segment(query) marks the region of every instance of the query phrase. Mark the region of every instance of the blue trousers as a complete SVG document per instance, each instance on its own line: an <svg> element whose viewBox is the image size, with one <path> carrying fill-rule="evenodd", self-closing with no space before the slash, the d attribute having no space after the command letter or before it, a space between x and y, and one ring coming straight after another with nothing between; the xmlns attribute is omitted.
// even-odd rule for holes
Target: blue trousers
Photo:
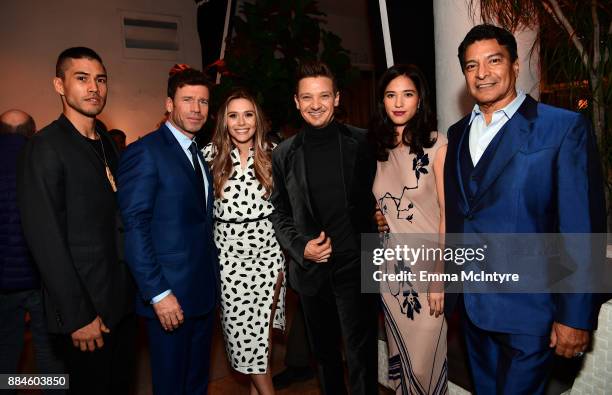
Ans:
<svg viewBox="0 0 612 395"><path fill-rule="evenodd" d="M463 324L470 365L476 395L502 394L513 395L533 395L544 394L545 388L548 381L555 349L549 348L549 336L537 336L492 332L484 330L474 325L464 310L463 315Z"/></svg>
<svg viewBox="0 0 612 395"><path fill-rule="evenodd" d="M211 341L214 321L214 310L203 316L193 317L186 317L182 325L173 331L165 331L157 318L146 318L150 349L153 390L155 395L199 395L206 394L209 378Z"/></svg>

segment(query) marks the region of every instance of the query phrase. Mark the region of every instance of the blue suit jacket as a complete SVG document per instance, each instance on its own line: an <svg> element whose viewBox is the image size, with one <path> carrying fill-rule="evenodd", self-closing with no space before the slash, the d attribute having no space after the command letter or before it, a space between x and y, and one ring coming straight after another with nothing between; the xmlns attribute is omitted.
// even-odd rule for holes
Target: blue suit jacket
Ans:
<svg viewBox="0 0 612 395"><path fill-rule="evenodd" d="M218 290L218 267L217 252L213 238L212 215L213 200L212 179L205 165L208 186L206 206L197 189L198 185L192 165L176 139L166 125L130 145L122 155L118 172L118 199L125 226L125 256L140 291L141 298L137 301L137 313L146 316L155 316L149 300L168 289L176 296L186 316L196 316L205 314L214 308Z"/></svg>
<svg viewBox="0 0 612 395"><path fill-rule="evenodd" d="M448 134L449 141L445 166L446 229L448 233L605 233L605 205L602 175L594 137L588 122L580 114L539 103L528 95L522 105L505 126L505 130L487 167L482 172L477 190L469 202L461 172L460 151L463 143L469 136L469 115L450 127ZM467 313L474 324L483 329L498 332L548 336L553 320L575 328L595 329L600 303L599 295L574 293L560 294L541 293L537 294L488 294L464 293L464 302Z"/></svg>

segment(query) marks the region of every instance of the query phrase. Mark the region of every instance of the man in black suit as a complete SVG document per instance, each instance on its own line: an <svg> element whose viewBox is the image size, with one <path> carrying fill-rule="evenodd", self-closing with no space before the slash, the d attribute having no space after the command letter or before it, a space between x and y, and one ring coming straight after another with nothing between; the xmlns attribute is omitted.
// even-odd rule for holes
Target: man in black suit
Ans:
<svg viewBox="0 0 612 395"><path fill-rule="evenodd" d="M271 197L275 210L272 217L277 237L292 259L289 269L290 281L300 294L311 348L317 362L322 394L346 394L341 352L337 348L340 337L344 338L345 352L349 374L350 392L354 394L377 394L376 302L374 296L360 293L360 233L373 231L371 220L375 204L371 190L375 169L375 162L366 146L365 131L334 121L334 111L339 103L339 95L333 74L324 63L303 63L299 68L295 104L306 124L296 135L280 144L273 152L273 174L275 188Z"/></svg>
<svg viewBox="0 0 612 395"><path fill-rule="evenodd" d="M67 49L59 55L53 86L62 99L63 113L58 119L44 128L29 141L18 164L18 199L24 232L37 266L40 272L48 330L61 338L65 346L64 353L70 376L70 391L76 394L108 394L127 393L129 386L135 329L135 321L133 311L134 286L126 264L120 259L118 250L119 228L114 179L118 158L118 152L111 138L96 122L96 116L104 109L107 93L107 77L105 68L99 56L90 48L76 47Z"/></svg>

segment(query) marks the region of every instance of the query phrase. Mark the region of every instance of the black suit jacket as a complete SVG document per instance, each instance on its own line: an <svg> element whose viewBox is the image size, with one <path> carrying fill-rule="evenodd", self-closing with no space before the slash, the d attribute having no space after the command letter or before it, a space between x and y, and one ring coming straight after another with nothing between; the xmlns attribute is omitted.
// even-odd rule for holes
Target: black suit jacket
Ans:
<svg viewBox="0 0 612 395"><path fill-rule="evenodd" d="M49 331L53 333L69 334L91 322L98 314L110 329L133 310L134 286L126 264L119 257L118 250L120 225L115 195L107 179L105 169L97 154L63 114L59 119L44 128L29 141L20 158L18 165L18 199L24 232L41 275L44 303ZM106 132L98 128L101 138L114 144Z"/></svg>
<svg viewBox="0 0 612 395"><path fill-rule="evenodd" d="M289 275L292 286L299 292L310 294L316 293L331 271L350 269L341 266L339 262L317 263L306 260L303 255L307 242L319 235L323 227L314 216L307 182L304 149L304 140L305 132L303 128L298 134L280 144L273 152L272 158L273 166L274 189L271 198L275 210L271 217L277 237L282 247L287 250L293 263L289 265ZM346 205L356 238L360 238L360 233L375 232L372 221L375 203L371 189L376 169L376 163L367 146L365 130L337 123L339 128L340 150L343 165L342 172L347 199ZM355 251L357 259L347 263L353 266L355 277L359 278L359 252Z"/></svg>

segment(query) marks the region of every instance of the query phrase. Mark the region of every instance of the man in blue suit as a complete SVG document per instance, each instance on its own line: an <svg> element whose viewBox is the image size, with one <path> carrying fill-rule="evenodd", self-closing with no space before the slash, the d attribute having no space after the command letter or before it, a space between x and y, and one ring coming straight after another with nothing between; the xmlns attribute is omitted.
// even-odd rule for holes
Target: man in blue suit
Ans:
<svg viewBox="0 0 612 395"><path fill-rule="evenodd" d="M477 101L471 113L449 128L449 142L445 168L446 225L448 233L478 234L495 233L605 233L605 208L602 177L593 134L587 121L579 114L539 103L523 92L517 92L515 84L519 69L516 40L509 31L490 25L479 25L470 30L459 47L459 58L469 94ZM594 294L564 294L466 293L459 298L464 310L464 325L469 358L477 394L540 394L544 391L554 353L569 358L581 356L587 347L594 328L600 304Z"/></svg>
<svg viewBox="0 0 612 395"><path fill-rule="evenodd" d="M212 230L213 183L207 166L193 139L207 120L210 84L201 71L186 69L169 77L166 104L169 119L161 127L128 147L121 159L118 175L118 200L125 224L126 258L141 293L137 303L137 313L145 317L148 329L154 394L203 394L207 391L211 337L218 285L218 265Z"/></svg>

